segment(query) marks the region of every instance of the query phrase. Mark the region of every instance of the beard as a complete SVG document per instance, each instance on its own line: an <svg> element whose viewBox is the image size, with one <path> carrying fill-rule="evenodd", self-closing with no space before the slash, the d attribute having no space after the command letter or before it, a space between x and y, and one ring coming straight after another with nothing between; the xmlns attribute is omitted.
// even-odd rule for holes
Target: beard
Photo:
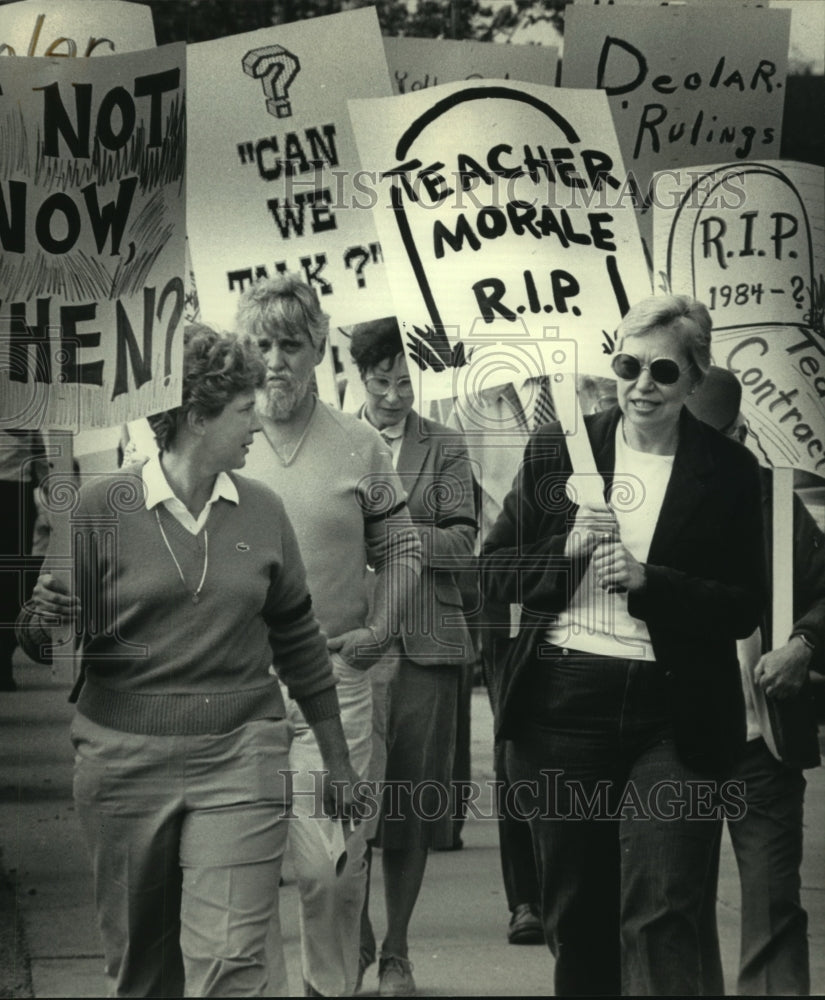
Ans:
<svg viewBox="0 0 825 1000"><path fill-rule="evenodd" d="M265 415L275 422L284 422L290 419L309 391L312 381L312 375L302 380L292 376L288 380L270 383L263 389L264 401L262 408Z"/></svg>

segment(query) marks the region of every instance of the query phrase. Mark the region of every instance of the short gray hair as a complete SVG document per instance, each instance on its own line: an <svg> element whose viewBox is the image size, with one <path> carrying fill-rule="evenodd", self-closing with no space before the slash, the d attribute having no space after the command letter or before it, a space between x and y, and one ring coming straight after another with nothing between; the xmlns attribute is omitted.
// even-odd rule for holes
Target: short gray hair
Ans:
<svg viewBox="0 0 825 1000"><path fill-rule="evenodd" d="M705 377L711 366L711 339L712 321L707 307L697 299L681 294L668 294L648 297L634 304L623 318L617 330L618 336L617 348L621 348L626 337L642 337L660 328L670 328L675 332L690 363L693 382L698 385Z"/></svg>
<svg viewBox="0 0 825 1000"><path fill-rule="evenodd" d="M274 277L258 279L241 297L237 313L237 324L240 331L256 339L269 334L276 328L292 333L306 333L314 347L318 349L324 346L329 332L329 316L322 311L316 294L298 274L285 273Z"/></svg>

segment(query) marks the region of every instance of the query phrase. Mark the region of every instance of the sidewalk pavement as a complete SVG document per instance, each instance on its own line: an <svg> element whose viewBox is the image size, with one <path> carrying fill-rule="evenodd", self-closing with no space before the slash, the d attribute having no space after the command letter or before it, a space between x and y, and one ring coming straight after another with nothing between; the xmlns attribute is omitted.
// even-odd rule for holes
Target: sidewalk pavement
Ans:
<svg viewBox="0 0 825 1000"><path fill-rule="evenodd" d="M0 862L16 888L16 903L27 954L11 953L18 967L0 976L0 984L21 980L29 960L33 997L97 997L105 994L101 950L96 929L89 869L71 798L72 753L67 734L73 709L67 702L69 683L53 677L49 668L21 664L16 671L22 690L0 696ZM500 875L495 821L471 818L465 826L463 851L432 853L410 931L411 954L420 996L552 996L553 959L543 946L509 946L506 941L507 907ZM825 768L807 772L805 855L802 873L803 901L808 911L813 995L825 994ZM725 836L720 875L718 917L727 987L733 992L738 958L739 886L730 844ZM492 724L486 691L475 689L472 704L473 779L482 783L492 779ZM281 916L290 986L294 996L302 992L297 924L297 892L287 864L281 898ZM380 864L374 864L371 913L377 937L384 931ZM375 965L366 973L363 993L376 995Z"/></svg>

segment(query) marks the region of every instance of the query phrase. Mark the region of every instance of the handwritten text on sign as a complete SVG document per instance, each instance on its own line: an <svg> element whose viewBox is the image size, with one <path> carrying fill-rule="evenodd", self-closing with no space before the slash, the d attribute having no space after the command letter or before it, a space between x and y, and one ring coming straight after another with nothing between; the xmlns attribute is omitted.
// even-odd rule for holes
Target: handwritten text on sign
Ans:
<svg viewBox="0 0 825 1000"><path fill-rule="evenodd" d="M151 10L145 4L124 2L120 0L86 0L71 2L64 0L20 0L0 7L0 56L93 57L154 47L155 41Z"/></svg>
<svg viewBox="0 0 825 1000"><path fill-rule="evenodd" d="M183 305L184 241L183 193L185 120L182 44L135 55L125 54L98 60L43 60L11 59L0 61L0 122L4 179L0 184L0 238L4 265L0 278L0 306L8 323L8 392L4 394L5 416L62 426L106 426L179 402L179 326ZM61 386L61 393L48 394L52 383Z"/></svg>
<svg viewBox="0 0 825 1000"><path fill-rule="evenodd" d="M525 81L554 87L556 79L557 51L553 46L535 46L406 37L385 37L383 41L394 93L402 94L461 80L492 78Z"/></svg>
<svg viewBox="0 0 825 1000"><path fill-rule="evenodd" d="M361 174L346 105L346 97L388 95L391 91L375 9L365 8L189 46L188 55L192 98L189 121L189 239L202 312L205 320L226 326L233 323L240 293L257 277L289 270L302 273L336 322L355 322L392 312L381 250L369 208L376 191L370 178ZM359 60L331 58L330 53L359 52Z"/></svg>
<svg viewBox="0 0 825 1000"><path fill-rule="evenodd" d="M631 18L626 7L575 5L567 8L562 82L565 86L601 88L608 94L626 166L634 175L643 196L654 171L719 161L774 156L779 150L790 25L790 11L680 6L636 8Z"/></svg>
<svg viewBox="0 0 825 1000"><path fill-rule="evenodd" d="M690 292L707 304L714 322L714 359L735 374L743 385L743 408L763 460L773 465L806 468L821 475L825 464L825 293L823 232L825 175L820 167L779 161L718 165L661 178L664 206L654 210L656 265L672 288Z"/></svg>
<svg viewBox="0 0 825 1000"><path fill-rule="evenodd" d="M602 330L613 331L629 301L648 293L650 287L632 208L619 199L623 169L604 94L553 90L529 84L509 85L504 81L472 81L384 101L355 101L349 103L363 162L379 171L385 191L376 213L382 244L388 248L393 295L400 318L420 330L431 331L412 358L422 367L438 368L431 348L449 368L468 357L455 340L447 351L448 327L467 348L473 335L508 326L514 338L544 338L547 327L578 341L580 360L605 368Z"/></svg>

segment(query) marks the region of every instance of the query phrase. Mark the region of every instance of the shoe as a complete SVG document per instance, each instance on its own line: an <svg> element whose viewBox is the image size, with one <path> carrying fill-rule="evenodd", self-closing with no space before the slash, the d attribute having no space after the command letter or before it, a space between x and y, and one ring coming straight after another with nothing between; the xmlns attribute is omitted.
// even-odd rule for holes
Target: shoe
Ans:
<svg viewBox="0 0 825 1000"><path fill-rule="evenodd" d="M507 932L508 944L545 944L545 939L543 926L534 904L517 904L512 913Z"/></svg>
<svg viewBox="0 0 825 1000"><path fill-rule="evenodd" d="M363 978L366 971L375 961L374 954L371 956L362 949L359 955L358 970L354 994L360 993L363 983Z"/></svg>
<svg viewBox="0 0 825 1000"><path fill-rule="evenodd" d="M412 974L413 966L408 960L399 956L382 954L379 960L379 980L378 995L383 997L412 996L416 994L416 987Z"/></svg>
<svg viewBox="0 0 825 1000"><path fill-rule="evenodd" d="M456 836L451 843L445 846L435 847L431 850L442 852L446 852L457 851L463 849L464 845L462 838L460 836Z"/></svg>

